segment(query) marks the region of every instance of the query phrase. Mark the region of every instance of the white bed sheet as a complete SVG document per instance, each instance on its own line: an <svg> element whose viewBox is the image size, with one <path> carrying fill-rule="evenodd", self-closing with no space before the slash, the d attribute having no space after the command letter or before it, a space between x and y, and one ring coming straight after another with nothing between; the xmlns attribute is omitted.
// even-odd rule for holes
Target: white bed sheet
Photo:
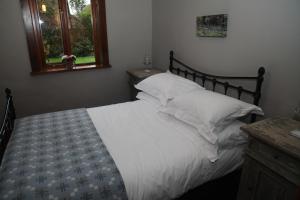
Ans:
<svg viewBox="0 0 300 200"><path fill-rule="evenodd" d="M220 177L232 171L241 165L244 145L235 148L223 150L219 152L219 158L216 162L212 162L207 158L211 151L211 146L197 134L196 130L189 126L158 113L157 106L142 100L137 101L87 109L89 114L99 134L115 162L122 176L129 200L166 200L175 198L207 181Z"/></svg>

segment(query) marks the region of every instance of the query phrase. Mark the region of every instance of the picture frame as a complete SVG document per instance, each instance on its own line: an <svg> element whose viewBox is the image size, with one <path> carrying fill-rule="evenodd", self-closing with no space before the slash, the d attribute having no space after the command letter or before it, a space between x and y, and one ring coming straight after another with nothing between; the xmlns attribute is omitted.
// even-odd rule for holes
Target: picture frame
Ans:
<svg viewBox="0 0 300 200"><path fill-rule="evenodd" d="M212 15L202 16L197 17L197 36L200 37L218 37L223 38L227 37L227 29L228 15L226 14L220 14L216 15Z"/></svg>

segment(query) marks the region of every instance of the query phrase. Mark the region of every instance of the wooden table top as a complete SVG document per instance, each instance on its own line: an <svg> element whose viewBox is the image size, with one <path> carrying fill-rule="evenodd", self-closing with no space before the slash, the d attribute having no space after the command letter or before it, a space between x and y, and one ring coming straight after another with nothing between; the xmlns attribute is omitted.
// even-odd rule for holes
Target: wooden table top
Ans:
<svg viewBox="0 0 300 200"><path fill-rule="evenodd" d="M136 69L131 69L127 70L127 72L128 74L136 77L140 79L143 79L152 75L153 75L164 72L163 70L155 68L134 68Z"/></svg>
<svg viewBox="0 0 300 200"><path fill-rule="evenodd" d="M264 120L248 125L243 126L240 128L251 136L260 140L287 153L296 158L300 160L300 139L290 134L290 132L297 129L300 130L300 122L289 118L282 118L279 117L275 118L271 118Z"/></svg>

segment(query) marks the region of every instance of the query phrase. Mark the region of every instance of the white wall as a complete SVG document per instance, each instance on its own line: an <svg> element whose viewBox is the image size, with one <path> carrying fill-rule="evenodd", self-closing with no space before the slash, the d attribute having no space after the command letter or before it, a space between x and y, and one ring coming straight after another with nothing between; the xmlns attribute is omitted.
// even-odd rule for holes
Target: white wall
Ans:
<svg viewBox="0 0 300 200"><path fill-rule="evenodd" d="M153 50L154 66L167 68L168 64L168 51L172 49L175 50L176 55L187 63L209 73L214 73L222 75L256 75L257 67L264 66L267 68L267 73L263 88L262 106L267 114L267 116L274 115L278 115L291 116L294 108L300 100L300 0L183 0L153 0ZM196 16L229 13L228 38L200 38L196 37Z"/></svg>
<svg viewBox="0 0 300 200"><path fill-rule="evenodd" d="M0 92L6 87L13 88L17 109L19 116L87 106L88 107L125 101L129 99L129 91L125 69L142 66L143 56L152 52L154 65L165 69L168 64L168 50L174 49L177 56L189 64L209 73L215 73L223 75L255 75L258 66L265 65L268 71L263 88L263 94L262 105L268 115L291 115L293 109L300 100L300 55L300 0L294 0L163 0L107 0L107 14L110 61L113 67L109 69L75 72L37 76L30 76L30 66L25 35L19 2L19 0L0 0ZM196 16L214 14L229 13L228 38L196 38ZM152 19L153 21L153 43L152 40ZM0 100L0 106L3 102L3 96Z"/></svg>
<svg viewBox="0 0 300 200"><path fill-rule="evenodd" d="M24 29L19 0L0 0L0 86L1 96L0 105L2 105L4 96L2 93L5 87L10 87L13 91L18 117L27 115L81 107L97 106L126 101L129 99L129 90L126 73L126 69L133 67L142 67L143 57L152 52L152 4L151 0L112 0L106 1L110 61L112 68L108 69L85 71L72 72L57 74L50 74L35 76L30 76L31 68L27 48L26 37Z"/></svg>

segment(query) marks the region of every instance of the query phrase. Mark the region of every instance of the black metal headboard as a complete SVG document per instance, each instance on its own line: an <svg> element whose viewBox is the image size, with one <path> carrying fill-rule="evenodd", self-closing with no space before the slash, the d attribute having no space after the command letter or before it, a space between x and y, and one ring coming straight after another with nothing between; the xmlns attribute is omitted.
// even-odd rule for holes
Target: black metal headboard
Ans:
<svg viewBox="0 0 300 200"><path fill-rule="evenodd" d="M205 73L198 71L187 65L182 62L174 57L174 52L170 50L170 62L169 69L172 73L176 73L178 75L183 75L186 79L189 75L193 79L191 80L196 81L196 79L200 79L202 82L202 84L204 87L206 82L211 82L213 87L212 90L215 91L217 85L220 85L224 87L224 94L226 95L228 91L228 89L232 89L237 91L238 97L238 99L242 99L241 98L242 93L246 93L252 96L253 98L253 104L258 105L261 97L261 87L264 80L265 68L261 66L258 70L258 72L257 76L251 77L245 77L225 76L221 76L213 75ZM256 81L256 86L255 91L248 90L241 86L237 86L230 83L226 81L221 81L225 79L229 80L251 80ZM174 63L176 63L185 68L184 70L179 67L174 67ZM253 123L256 119L256 115L252 115L251 120Z"/></svg>
<svg viewBox="0 0 300 200"><path fill-rule="evenodd" d="M12 133L14 127L14 123L16 116L14 107L13 103L13 99L11 95L11 90L7 89L5 90L6 96L6 100L7 100L4 114L3 123L1 124L0 135L0 164L1 166L2 159L7 145L10 137Z"/></svg>

